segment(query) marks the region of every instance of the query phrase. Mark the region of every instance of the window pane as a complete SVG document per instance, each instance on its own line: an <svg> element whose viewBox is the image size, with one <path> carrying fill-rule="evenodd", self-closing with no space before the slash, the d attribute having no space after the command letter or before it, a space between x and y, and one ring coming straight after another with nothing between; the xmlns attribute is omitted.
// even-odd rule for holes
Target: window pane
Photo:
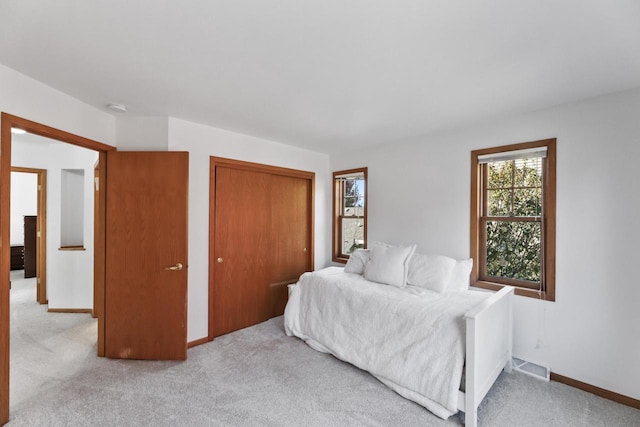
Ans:
<svg viewBox="0 0 640 427"><path fill-rule="evenodd" d="M364 179L348 179L344 181L343 213L344 216L357 216L362 215L365 201L364 200Z"/></svg>
<svg viewBox="0 0 640 427"><path fill-rule="evenodd" d="M535 282L540 283L541 259L541 224L537 222L515 222L487 221L486 226L486 275Z"/></svg>
<svg viewBox="0 0 640 427"><path fill-rule="evenodd" d="M510 188L513 184L513 175L512 175L514 164L510 159L509 161L504 161L489 163L488 166L488 189L497 188Z"/></svg>
<svg viewBox="0 0 640 427"><path fill-rule="evenodd" d="M502 189L500 190L489 190L487 193L488 200L487 201L487 216L511 216L511 199L512 191L507 189Z"/></svg>
<svg viewBox="0 0 640 427"><path fill-rule="evenodd" d="M541 216L542 210L542 188L528 188L526 189L518 189L514 191L514 210L513 214L516 216Z"/></svg>
<svg viewBox="0 0 640 427"><path fill-rule="evenodd" d="M515 165L515 181L514 183L516 187L542 187L542 158L531 158L529 159L517 159L514 161Z"/></svg>
<svg viewBox="0 0 640 427"><path fill-rule="evenodd" d="M359 216L364 216L364 207L362 206L354 206L352 207L345 207L344 210L343 216L349 217L354 216L354 217Z"/></svg>
<svg viewBox="0 0 640 427"><path fill-rule="evenodd" d="M348 218L342 218L342 253L346 255L352 253L355 249L364 248L364 219Z"/></svg>

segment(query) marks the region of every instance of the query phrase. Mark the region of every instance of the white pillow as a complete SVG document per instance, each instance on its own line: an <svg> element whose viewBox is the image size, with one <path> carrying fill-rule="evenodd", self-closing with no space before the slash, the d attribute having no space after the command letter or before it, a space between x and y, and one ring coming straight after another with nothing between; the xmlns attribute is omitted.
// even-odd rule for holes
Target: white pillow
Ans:
<svg viewBox="0 0 640 427"><path fill-rule="evenodd" d="M469 258L463 260L457 261L454 267L446 289L448 291L469 290L470 275L473 264L473 258Z"/></svg>
<svg viewBox="0 0 640 427"><path fill-rule="evenodd" d="M452 271L456 265L456 260L449 257L438 255L426 255L414 253L409 262L409 269L407 279L408 284L428 289L437 292L443 292L447 287L451 278Z"/></svg>
<svg viewBox="0 0 640 427"><path fill-rule="evenodd" d="M374 245L370 253L370 259L365 267L364 276L367 280L392 286L402 288L406 286L409 260L415 250L416 246L398 246Z"/></svg>
<svg viewBox="0 0 640 427"><path fill-rule="evenodd" d="M350 256L345 266L344 271L347 273L353 273L362 275L364 273L365 267L368 262L370 258L370 249L356 249Z"/></svg>

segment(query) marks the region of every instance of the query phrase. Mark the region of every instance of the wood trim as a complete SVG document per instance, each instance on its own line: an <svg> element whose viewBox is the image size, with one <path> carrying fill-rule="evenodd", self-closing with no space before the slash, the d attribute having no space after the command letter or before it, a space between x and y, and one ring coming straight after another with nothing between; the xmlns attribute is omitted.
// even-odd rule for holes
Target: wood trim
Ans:
<svg viewBox="0 0 640 427"><path fill-rule="evenodd" d="M211 157L211 162L218 166L264 173L307 179L313 179L316 173L306 171L281 167L270 165L248 162L232 159L217 157Z"/></svg>
<svg viewBox="0 0 640 427"><path fill-rule="evenodd" d="M500 153L510 151L521 150L540 147L545 146L554 145L555 147L556 138L551 138L547 139L526 142L510 144L501 146L475 150L472 151L472 159L474 153L476 158L480 156L488 154ZM549 155L548 151L546 155Z"/></svg>
<svg viewBox="0 0 640 427"><path fill-rule="evenodd" d="M0 116L0 268L0 425L8 422L9 416L9 344L10 332L9 321L10 257L10 198L12 127L19 128L31 133L74 145L102 152L115 151L115 147L31 121L17 116L2 112ZM102 318L98 318L98 325L105 320ZM100 325L98 331L98 342L100 342Z"/></svg>
<svg viewBox="0 0 640 427"><path fill-rule="evenodd" d="M3 112L1 120L10 122L10 127L22 129L30 133L60 141L81 147L97 151L113 151L117 148L109 145L74 134L51 127Z"/></svg>
<svg viewBox="0 0 640 427"><path fill-rule="evenodd" d="M188 342L187 346L188 348L192 348L200 345L205 344L211 341L208 336L200 339L195 340L190 342Z"/></svg>
<svg viewBox="0 0 640 427"><path fill-rule="evenodd" d="M60 251L86 251L86 248L83 246L62 246L57 249Z"/></svg>
<svg viewBox="0 0 640 427"><path fill-rule="evenodd" d="M38 240L37 267L38 284L37 285L37 296L39 304L44 304L48 303L47 290L47 206L47 172L46 170L38 174L38 184L39 188L38 195L38 211L37 228L39 232Z"/></svg>
<svg viewBox="0 0 640 427"><path fill-rule="evenodd" d="M640 400L605 389L586 383L551 372L550 377L551 380L585 391L604 398L633 408L640 409Z"/></svg>
<svg viewBox="0 0 640 427"><path fill-rule="evenodd" d="M11 172L26 173L32 173L37 174L41 172L45 172L48 170L44 169L40 169L24 167L15 166L11 166Z"/></svg>
<svg viewBox="0 0 640 427"><path fill-rule="evenodd" d="M100 151L99 156L98 163L94 169L94 175L98 178L97 191L94 183L95 198L94 199L94 298L93 317L100 319L98 322L98 331L97 354L101 357L105 357L105 327L104 323L105 301L105 284L106 262L105 247L106 213L106 172L107 156L106 152Z"/></svg>
<svg viewBox="0 0 640 427"><path fill-rule="evenodd" d="M93 309L83 309L63 308L49 308L46 312L53 313L85 313L92 314Z"/></svg>
<svg viewBox="0 0 640 427"><path fill-rule="evenodd" d="M311 210L310 215L310 234L309 238L310 246L309 250L310 262L310 271L315 271L315 173L312 173L311 179L311 183L310 196L311 200L309 201Z"/></svg>
<svg viewBox="0 0 640 427"><path fill-rule="evenodd" d="M208 287L208 332L207 341L214 341L214 315L213 317L215 299L214 294L214 266L212 260L215 253L214 239L215 233L215 193L216 171L216 158L210 157L210 163L209 186L209 218L208 263L208 278L209 282Z"/></svg>
<svg viewBox="0 0 640 427"><path fill-rule="evenodd" d="M517 287L514 286L515 290L515 295L528 297L545 300L545 294L536 290L529 289ZM485 289L494 291L498 291L506 285L491 282L483 280L478 280L470 285L478 288Z"/></svg>
<svg viewBox="0 0 640 427"><path fill-rule="evenodd" d="M482 175L481 170L478 166L478 155L476 151L472 151L470 159L470 217L470 256L474 261L472 264L472 269L470 274L471 280L471 285L475 286L478 280L479 274L478 265L482 257L480 249L479 234L480 226L479 224L481 216L479 199L479 195L481 190Z"/></svg>
<svg viewBox="0 0 640 427"><path fill-rule="evenodd" d="M249 162L226 158L210 156L209 193L209 242L208 251L209 255L208 272L209 276L208 323L208 332L207 341L214 341L214 272L215 266L211 259L215 251L215 206L216 168L220 166L230 168L277 175L306 179L311 181L311 185L310 240L310 248L309 253L311 270L314 270L315 242L315 173L307 171Z"/></svg>
<svg viewBox="0 0 640 427"><path fill-rule="evenodd" d="M47 247L46 243L47 237L46 227L47 221L47 169L30 168L26 167L12 166L10 172L29 173L37 174L37 231L39 235L37 239L36 262L37 276L36 300L41 304L47 304L47 295L46 291L47 287L47 274L46 267Z"/></svg>
<svg viewBox="0 0 640 427"><path fill-rule="evenodd" d="M332 213L331 217L332 237L331 247L332 257L332 261L338 263L346 264L348 258L340 256L341 251L339 248L339 238L340 232L337 223L337 219L339 216L339 210L341 194L336 183L336 175L340 173L335 171L332 175Z"/></svg>
<svg viewBox="0 0 640 427"><path fill-rule="evenodd" d="M543 221L545 233L542 237L544 274L543 280L544 292L522 288L516 288L516 295L538 298L550 301L555 301L555 263L556 251L555 246L556 216L556 138L507 145L471 151L470 172L471 181L470 194L470 255L474 260L471 273L471 286L494 290L500 289L503 285L483 280L479 271L479 264L484 263L480 235L482 231L481 223L482 209L480 196L485 176L478 164L478 157L482 155L517 150L547 146L547 155L543 172L544 176L544 188L545 196Z"/></svg>
<svg viewBox="0 0 640 427"><path fill-rule="evenodd" d="M544 246L545 280L545 291L546 299L550 301L555 301L556 293L555 285L556 269L556 176L557 146L556 139L545 140L547 145L546 172L547 183L545 185L546 199L547 203L544 206L545 216L545 235L543 236Z"/></svg>
<svg viewBox="0 0 640 427"><path fill-rule="evenodd" d="M0 251L0 426L9 421L9 392L10 330L9 326L10 318L10 208L11 136L11 121L5 118L5 113L2 112L0 130Z"/></svg>

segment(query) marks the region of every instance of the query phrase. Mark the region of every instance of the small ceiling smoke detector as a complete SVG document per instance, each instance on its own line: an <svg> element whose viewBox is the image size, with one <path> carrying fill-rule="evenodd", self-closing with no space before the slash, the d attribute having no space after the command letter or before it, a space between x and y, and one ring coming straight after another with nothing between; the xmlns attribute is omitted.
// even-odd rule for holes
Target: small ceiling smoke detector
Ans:
<svg viewBox="0 0 640 427"><path fill-rule="evenodd" d="M109 103L106 107L115 112L121 113L125 113L127 111L127 107L125 105L121 104L113 103Z"/></svg>
<svg viewBox="0 0 640 427"><path fill-rule="evenodd" d="M26 132L25 130L17 128L13 128L12 126L11 131L11 133L14 134L25 134Z"/></svg>

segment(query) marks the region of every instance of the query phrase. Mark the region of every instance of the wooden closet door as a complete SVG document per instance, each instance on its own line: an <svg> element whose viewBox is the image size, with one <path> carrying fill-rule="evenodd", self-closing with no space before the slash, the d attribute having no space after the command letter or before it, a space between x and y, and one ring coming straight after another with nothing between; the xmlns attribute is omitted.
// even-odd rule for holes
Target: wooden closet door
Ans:
<svg viewBox="0 0 640 427"><path fill-rule="evenodd" d="M287 285L296 282L302 273L311 269L311 256L312 252L311 243L311 180L279 175L271 175L271 214L272 266L270 290L273 317L282 315L287 301Z"/></svg>
<svg viewBox="0 0 640 427"><path fill-rule="evenodd" d="M213 335L217 336L261 322L271 317L271 306L268 285L269 279L271 244L270 240L269 211L270 176L264 173L218 166L215 170L215 214L214 253L210 262L214 262L213 331Z"/></svg>

